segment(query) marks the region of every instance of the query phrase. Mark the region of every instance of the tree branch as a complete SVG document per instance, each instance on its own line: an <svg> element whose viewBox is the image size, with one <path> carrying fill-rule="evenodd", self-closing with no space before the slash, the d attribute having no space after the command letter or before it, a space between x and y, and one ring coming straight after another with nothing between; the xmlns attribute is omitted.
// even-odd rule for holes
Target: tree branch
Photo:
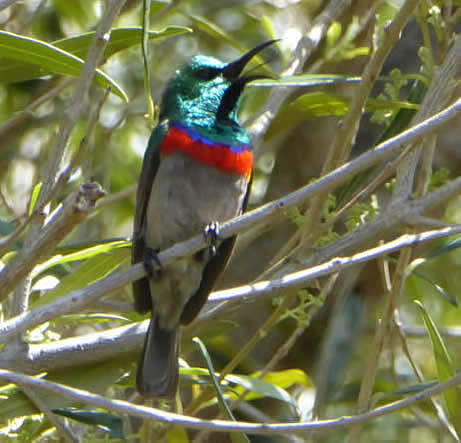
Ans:
<svg viewBox="0 0 461 443"><path fill-rule="evenodd" d="M0 367L7 369L14 369L29 373L35 373L41 371L48 371L99 362L138 352L143 344L149 321L142 322L99 332L39 345L29 345L28 349L21 352L17 349L5 350L0 354ZM330 275L361 263L385 256L402 248L421 244L461 232L461 226L456 226L410 235L404 235L392 241L359 253L349 257L337 258L317 266L290 274L278 279L270 280L212 293L209 298L209 304L232 300L259 297L265 295L272 295L282 289L303 287L311 281L321 276ZM0 343L7 342L9 334L14 334L16 330L12 326L5 328L3 324L0 328ZM34 318L20 317L16 325L21 331L36 325L30 323ZM202 313L197 322L206 321L217 312L221 305ZM48 305L49 311L57 313L56 305L59 300ZM57 315L64 314L60 311Z"/></svg>
<svg viewBox="0 0 461 443"><path fill-rule="evenodd" d="M298 205L317 193L336 188L358 172L386 159L399 151L402 147L439 127L458 113L461 108L461 98L455 104L435 116L383 143L373 150L363 154L353 161L312 183L280 199L263 206L223 224L221 228L221 237L226 238L269 218L280 214L290 207ZM50 306L40 307L29 313L19 315L0 325L0 342L16 330L16 334L42 322L68 312L74 312L82 308L108 292L115 290L132 281L145 276L145 270L141 262L127 270L115 273L83 289L76 290L62 297ZM392 224L392 216L389 220L382 217L378 218L382 225L382 231L376 230L376 221L340 239L322 250L330 258L347 249L347 241L354 245L357 241L357 232L369 237L387 230ZM206 246L203 235L198 235L189 240L178 244L158 254L159 261L164 264L183 256L194 253ZM461 178L427 196L422 206L428 205L426 209L443 200L441 193L445 192L449 196L459 188ZM0 288L8 281L11 286L11 262L0 274ZM407 216L423 215L421 211L407 211ZM410 203L403 205L402 210L415 205ZM435 195L437 200L429 202ZM316 258L324 258L317 253ZM14 268L18 272L17 263Z"/></svg>
<svg viewBox="0 0 461 443"><path fill-rule="evenodd" d="M364 423L381 416L386 415L409 406L427 398L437 395L461 384L461 373L445 382L426 389L419 393L406 398L377 408L363 414L313 422L285 423L261 423L237 422L221 420L205 420L163 411L158 409L135 405L123 400L113 400L82 390L22 374L18 374L5 370L0 370L0 378L21 386L27 386L46 390L69 399L102 408L115 413L168 423L191 429L208 430L218 432L247 432L255 434L279 434L289 432L297 432L313 430L328 430L348 427L355 424Z"/></svg>

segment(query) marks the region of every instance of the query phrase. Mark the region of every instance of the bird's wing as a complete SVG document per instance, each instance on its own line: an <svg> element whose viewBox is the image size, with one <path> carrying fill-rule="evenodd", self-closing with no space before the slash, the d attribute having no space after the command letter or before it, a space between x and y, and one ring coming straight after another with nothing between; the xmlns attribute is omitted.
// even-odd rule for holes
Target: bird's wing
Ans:
<svg viewBox="0 0 461 443"><path fill-rule="evenodd" d="M181 323L186 325L193 321L200 311L207 300L209 294L213 288L217 280L225 268L230 258L236 240L236 236L225 239L217 248L216 255L210 258L203 271L199 288L195 294L189 299L184 308L181 317ZM248 203L253 175L252 173L249 180L242 207L242 214L246 210Z"/></svg>
<svg viewBox="0 0 461 443"><path fill-rule="evenodd" d="M151 136L144 156L141 174L138 185L136 201L136 207L132 240L132 264L143 261L145 248L145 220L147 207L149 200L152 187L159 165L160 159L160 147L165 136L168 131L168 121L163 121L154 130ZM133 282L133 291L135 308L139 313L144 313L152 309L152 302L150 294L149 283L147 278L143 278Z"/></svg>

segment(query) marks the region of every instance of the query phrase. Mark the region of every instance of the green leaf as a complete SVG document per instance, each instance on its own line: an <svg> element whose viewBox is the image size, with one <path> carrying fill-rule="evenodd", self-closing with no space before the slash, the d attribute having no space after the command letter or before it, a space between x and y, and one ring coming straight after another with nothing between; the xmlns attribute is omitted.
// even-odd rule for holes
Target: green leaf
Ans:
<svg viewBox="0 0 461 443"><path fill-rule="evenodd" d="M442 246L435 249L431 251L427 257L427 259L432 259L443 255L457 249L461 248L461 237L456 237L456 238L448 242Z"/></svg>
<svg viewBox="0 0 461 443"><path fill-rule="evenodd" d="M431 317L422 304L418 301L414 300L422 315L425 325L430 337L437 369L438 377L441 383L445 382L455 376L456 372L450 355L442 338L436 326ZM461 393L459 387L455 387L446 391L442 394L445 401L446 408L451 422L459 435L461 431Z"/></svg>
<svg viewBox="0 0 461 443"><path fill-rule="evenodd" d="M120 51L141 43L143 32L142 27L133 27L131 28L116 28L111 31L111 36L104 53L104 60L108 58ZM58 40L52 43L55 46L81 58L85 58L96 32L89 32L74 37ZM149 40L157 40L183 34L192 32L192 29L180 26L170 26L158 31L149 31Z"/></svg>
<svg viewBox="0 0 461 443"><path fill-rule="evenodd" d="M94 426L113 437L123 439L125 438L123 431L123 422L119 417L107 412L82 410L75 408L60 408L56 409L52 409L52 412L58 415L69 418L78 422Z"/></svg>
<svg viewBox="0 0 461 443"><path fill-rule="evenodd" d="M42 66L35 64L28 63L23 59L13 63L4 63L0 68L0 82L17 82L24 81L55 73L49 70L46 70L46 66ZM113 55L120 51L140 43L142 36L142 28L136 27L134 28L117 28L112 30L110 40L107 45L104 54L104 61ZM72 37L58 40L50 44L84 60L96 32L89 32ZM189 27L171 26L159 31L149 31L149 40L155 40L165 38L193 31ZM4 55L0 51L0 56Z"/></svg>
<svg viewBox="0 0 461 443"><path fill-rule="evenodd" d="M348 111L348 101L338 96L337 96L320 91L305 94L299 97L288 105L286 109L289 111L290 109L303 114L303 118L304 118L334 115L338 116L343 115Z"/></svg>
<svg viewBox="0 0 461 443"><path fill-rule="evenodd" d="M22 78L18 70L14 70L15 76L11 77L12 72L9 67L9 63L2 62L0 69L0 83L16 82L51 74L56 74L77 77L80 75L84 61L77 57L52 45L42 41L22 36L7 32L0 31L0 58L15 60L21 62L20 67L22 71ZM128 102L128 97L121 87L110 77L102 71L98 69L95 74L95 81L98 86L105 89L111 87L115 94L124 100ZM25 64L34 65L37 69L33 75L26 69Z"/></svg>
<svg viewBox="0 0 461 443"><path fill-rule="evenodd" d="M296 407L296 402L290 394L283 388L267 381L250 376L230 374L225 377L226 381L236 384L252 393L245 397L249 400L264 397L270 397L290 404ZM242 389L238 390L239 393Z"/></svg>
<svg viewBox="0 0 461 443"><path fill-rule="evenodd" d="M107 321L114 321L131 322L131 320L126 317L120 315L104 313L85 313L83 314L75 314L65 315L54 320L56 322L61 320L65 321L69 320L73 320L81 322L89 322L92 324L97 323L101 323Z"/></svg>
<svg viewBox="0 0 461 443"><path fill-rule="evenodd" d="M36 202L38 197L39 196L42 185L42 182L41 182L34 186L31 197L29 206L28 215L31 216L35 207Z"/></svg>
<svg viewBox="0 0 461 443"><path fill-rule="evenodd" d="M391 393L386 393L385 396L394 396L409 395L418 393L435 386L439 383L435 381L434 382L430 382L422 383L414 385L407 386L396 391L390 392Z"/></svg>
<svg viewBox="0 0 461 443"><path fill-rule="evenodd" d="M235 421L235 418L232 413L224 398L224 396L218 381L215 373L211 358L204 344L198 337L195 337L191 340L198 345L201 352L206 362L208 369L208 373L212 380L217 393L217 398L222 410L227 416L231 420Z"/></svg>
<svg viewBox="0 0 461 443"><path fill-rule="evenodd" d="M36 266L32 272L32 277L35 277L54 266L87 259L100 255L98 254L111 253L114 249L121 248L127 248L131 246L131 242L124 240L118 240L106 241L98 243L92 243L86 246L70 247L66 247L59 251L60 252L44 262Z"/></svg>
<svg viewBox="0 0 461 443"><path fill-rule="evenodd" d="M263 376L263 380L267 382L278 386L282 388L288 388L296 384L302 385L307 388L312 387L312 383L310 379L305 372L299 369L286 369L288 370L275 371L269 372ZM259 376L259 372L255 372L257 373L252 374L253 377Z"/></svg>
<svg viewBox="0 0 461 443"><path fill-rule="evenodd" d="M269 138L297 125L303 121L311 118L330 115L339 116L344 115L348 109L348 100L322 91L318 91L304 94L296 98L293 102L284 104L281 108L277 116L272 122L265 137Z"/></svg>
<svg viewBox="0 0 461 443"><path fill-rule="evenodd" d="M249 87L309 87L332 84L343 83L360 82L362 77L355 77L338 75L318 74L301 74L303 75L287 76L276 79L262 79L256 80L248 84Z"/></svg>
<svg viewBox="0 0 461 443"><path fill-rule="evenodd" d="M372 112L384 110L389 111L397 111L401 109L416 110L420 108L420 104L411 103L407 101L395 100L386 100L378 98L368 98L366 105L366 112Z"/></svg>
<svg viewBox="0 0 461 443"><path fill-rule="evenodd" d="M66 275L55 289L48 291L38 301L32 305L33 308L47 304L55 300L61 296L73 290L87 286L105 277L123 263L128 260L130 255L129 248L126 247L126 241L125 244L111 245L104 244L92 251L92 256L82 263L76 271ZM54 265L70 261L70 257L53 257L57 259L52 263ZM86 250L81 252L80 257L84 256L90 253ZM80 254L76 253L72 257L74 260ZM45 265L50 266L50 260Z"/></svg>
<svg viewBox="0 0 461 443"><path fill-rule="evenodd" d="M342 32L342 27L341 23L334 21L330 26L327 31L326 36L326 44L327 50L329 50L335 46L338 42Z"/></svg>
<svg viewBox="0 0 461 443"><path fill-rule="evenodd" d="M46 379L52 381L77 388L89 391L97 394L104 395L105 391L119 379L130 367L133 361L129 358L112 360L104 363L84 366L75 365L53 373L47 374ZM40 413L32 402L14 385L3 386L0 392L2 396L8 398L0 398L0 424L6 424L8 420L17 417ZM40 398L46 403L49 408L62 408L74 405L78 402L64 398L62 395L47 391L40 391ZM41 378L45 378L45 374L41 374Z"/></svg>
<svg viewBox="0 0 461 443"><path fill-rule="evenodd" d="M415 109L400 108L395 114L388 126L379 137L374 146L376 146L405 130L409 125L416 111ZM374 175L377 169L375 166L357 174L340 192L338 196L338 207L340 207L350 198ZM409 91L407 102L417 104L421 104L427 89L423 82L417 80L413 82L410 92Z"/></svg>
<svg viewBox="0 0 461 443"><path fill-rule="evenodd" d="M186 430L182 427L174 426L170 426L167 435L167 440L165 440L169 443L189 443L190 441Z"/></svg>
<svg viewBox="0 0 461 443"><path fill-rule="evenodd" d="M412 268L411 274L425 281L430 284L432 288L454 307L458 307L458 302L456 296L448 292L434 280L423 273ZM425 260L422 260L421 264L424 263Z"/></svg>
<svg viewBox="0 0 461 443"><path fill-rule="evenodd" d="M222 410L227 416L230 420L235 421L236 420L231 410L227 404L225 398L218 380L215 373L211 358L204 344L198 337L195 337L191 340L198 345L203 356L207 364L208 370L211 377L217 394L217 398ZM231 433L231 439L233 443L238 443L251 442L248 438L245 433L240 432Z"/></svg>

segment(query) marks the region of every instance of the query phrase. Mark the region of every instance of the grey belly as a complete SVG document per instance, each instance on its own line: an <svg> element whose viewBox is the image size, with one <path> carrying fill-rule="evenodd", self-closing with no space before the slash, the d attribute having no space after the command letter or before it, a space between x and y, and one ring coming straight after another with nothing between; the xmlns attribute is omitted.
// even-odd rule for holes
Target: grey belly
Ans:
<svg viewBox="0 0 461 443"><path fill-rule="evenodd" d="M154 183L147 209L147 228L145 234L146 243L149 247L163 249L188 238L201 232L207 224L213 221L223 222L239 214L247 185L246 179L236 174L227 174L200 164L188 157L181 155L174 155L162 159Z"/></svg>
<svg viewBox="0 0 461 443"><path fill-rule="evenodd" d="M247 185L246 179L234 174L226 174L199 164L192 159L181 155L162 158L155 180L147 208L145 230L145 242L148 247L164 249L203 231L207 224L214 221L223 222L239 214ZM161 280L150 280L150 288L154 309L161 327L171 329L177 327L180 321L181 314L187 301L195 294L199 287L206 262L206 254L201 261L193 257L186 257L168 264L163 270Z"/></svg>

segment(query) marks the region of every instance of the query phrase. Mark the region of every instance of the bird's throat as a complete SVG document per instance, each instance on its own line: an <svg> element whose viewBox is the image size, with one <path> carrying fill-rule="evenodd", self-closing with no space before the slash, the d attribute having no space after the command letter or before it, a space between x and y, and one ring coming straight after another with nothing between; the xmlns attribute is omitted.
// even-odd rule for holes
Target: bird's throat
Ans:
<svg viewBox="0 0 461 443"><path fill-rule="evenodd" d="M194 159L200 163L217 169L223 172L230 173L234 173L248 177L250 176L253 166L253 156L249 145L234 145L219 143L202 136L192 129L176 123L171 126L166 135L161 146L161 154L167 156L177 153L182 153Z"/></svg>

